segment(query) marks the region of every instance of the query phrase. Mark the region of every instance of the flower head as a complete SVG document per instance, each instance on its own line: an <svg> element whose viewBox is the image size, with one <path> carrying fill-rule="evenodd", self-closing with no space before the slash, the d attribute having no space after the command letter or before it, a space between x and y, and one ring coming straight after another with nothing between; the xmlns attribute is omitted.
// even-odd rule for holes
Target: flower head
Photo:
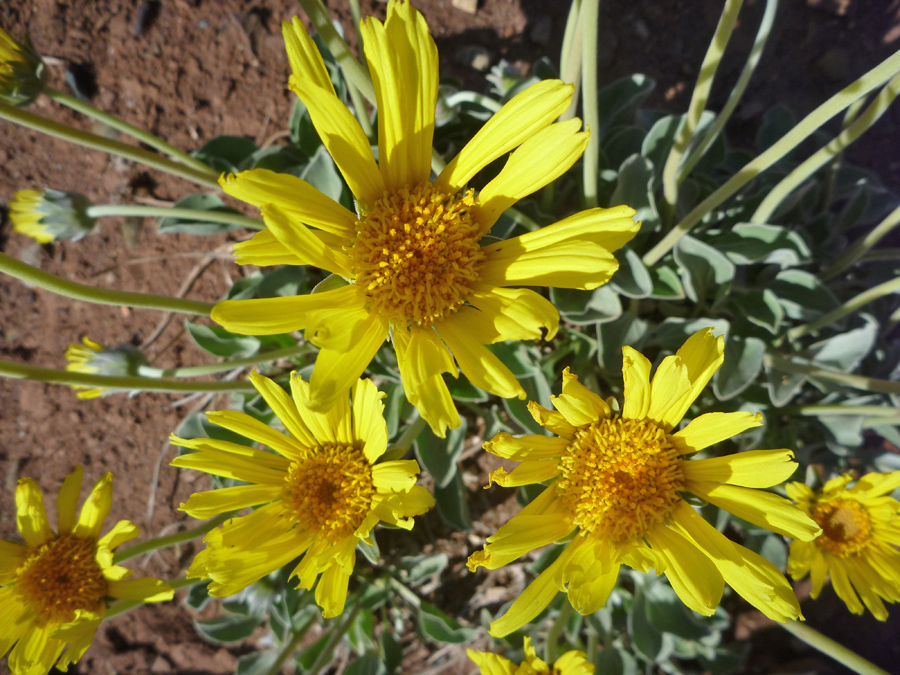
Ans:
<svg viewBox="0 0 900 675"><path fill-rule="evenodd" d="M791 545L787 571L797 580L811 573L812 586L811 597L817 599L829 575L837 594L854 614L863 614L865 605L879 621L886 621L889 614L882 601L893 602L900 601L900 508L900 503L889 495L900 486L900 470L886 474L872 473L862 476L851 488L852 474L846 474L828 481L820 491L815 492L803 483L794 482L786 486L788 494L823 530L814 541L794 541Z"/></svg>
<svg viewBox="0 0 900 675"><path fill-rule="evenodd" d="M138 349L129 345L122 344L117 347L108 347L94 341L87 337L82 337L82 344L70 344L66 351L65 356L67 363L66 370L72 372L113 376L136 376L140 366L147 365L146 356ZM72 385L76 389L84 389L77 393L78 398L87 399L95 398L110 392L108 388L92 388L80 385Z"/></svg>
<svg viewBox="0 0 900 675"><path fill-rule="evenodd" d="M17 106L26 106L33 102L42 92L47 78L47 71L41 58L33 48L27 35L22 43L17 42L4 30L0 27L0 101Z"/></svg>
<svg viewBox="0 0 900 675"><path fill-rule="evenodd" d="M521 664L517 665L502 656L488 652L478 652L471 649L467 649L468 656L479 668L482 675L595 675L595 666L589 662L585 653L581 651L569 651L556 660L552 667L538 657L529 637L525 636L524 641L525 659Z"/></svg>
<svg viewBox="0 0 900 675"><path fill-rule="evenodd" d="M416 460L378 461L387 448L387 432L381 394L370 380L357 380L352 390L352 403L346 394L324 413L311 411L303 402L308 398L308 384L294 374L290 381L293 398L273 381L253 372L249 378L291 435L282 434L243 412L228 411L207 413L209 421L272 448L273 453L215 439L172 439L174 444L198 451L175 458L173 466L197 469L249 484L193 494L181 508L195 518L205 518L220 513L258 506L250 515L234 518L206 535L206 548L196 556L187 576L213 579L208 590L215 596L232 595L304 553L292 573L303 588L311 589L321 573L315 596L326 617L338 616L343 609L359 542L373 543L370 532L380 522L407 529L413 528L413 516L426 512L435 503L428 490L415 484L419 468Z"/></svg>
<svg viewBox="0 0 900 675"><path fill-rule="evenodd" d="M94 485L79 514L76 509L82 478L82 469L79 465L64 481L57 500L58 534L50 528L41 491L33 479L20 479L16 490L17 522L24 544L0 539L0 659L12 648L8 662L13 675L44 675L54 666L65 671L68 665L79 660L91 643L94 633L106 614L107 597L152 602L172 599L174 593L168 584L152 578L128 579L132 571L114 564L113 553L118 546L138 536L139 528L129 521L120 521L103 537L100 532L111 505L112 475L108 472Z"/></svg>
<svg viewBox="0 0 900 675"><path fill-rule="evenodd" d="M503 397L526 396L512 372L485 346L506 340L551 339L558 330L558 310L538 293L517 285L593 289L608 281L618 266L612 253L635 236L638 228L631 208L590 209L543 228L506 241L491 243L483 239L506 208L561 176L582 154L589 138L578 119L553 122L569 106L574 87L557 80L541 81L519 94L496 113L433 181L430 174L438 81L438 55L424 19L409 3L390 0L385 24L369 17L361 28L378 107L378 162L360 125L336 95L320 53L298 19L283 26L291 69L290 87L303 101L319 134L356 199L355 214L295 176L257 169L223 177L220 182L226 193L260 207L268 228L234 248L239 264L312 264L347 279L348 285L305 296L223 301L214 308L212 318L232 332L260 335L305 330L307 338L321 349L310 382L310 405L319 411L328 408L363 372L387 338L393 342L406 395L440 436L461 422L442 375L463 373L478 387ZM484 167L511 152L504 168L477 194L466 185Z"/></svg>
<svg viewBox="0 0 900 675"><path fill-rule="evenodd" d="M799 617L800 609L792 589L778 569L758 555L726 538L698 514L682 496L687 492L761 527L809 542L820 531L815 522L781 496L757 490L783 482L797 468L790 450L759 450L694 461L690 455L761 424L761 415L744 412L702 414L677 433L673 431L723 361L723 339L707 328L691 336L676 354L662 360L651 382L649 360L632 348L624 346L624 403L619 414L603 399L586 388L566 368L561 395L552 397L556 412L532 403L528 406L536 421L558 436L512 436L503 432L484 445L488 452L522 462L510 473L498 468L490 477L504 487L553 481L549 487L487 541L485 548L469 557L469 569L496 569L535 548L573 536L560 557L528 587L504 616L491 625L491 634L503 637L536 617L562 589L575 609L586 615L602 607L615 584L621 564L665 574L684 604L703 615L712 615L721 599L725 582L769 617L779 621Z"/></svg>
<svg viewBox="0 0 900 675"><path fill-rule="evenodd" d="M87 210L92 204L86 197L78 193L46 189L42 191L32 190L21 190L16 192L10 206L10 215L14 230L43 244L66 239L77 240L82 238L92 230L96 220L88 215Z"/></svg>

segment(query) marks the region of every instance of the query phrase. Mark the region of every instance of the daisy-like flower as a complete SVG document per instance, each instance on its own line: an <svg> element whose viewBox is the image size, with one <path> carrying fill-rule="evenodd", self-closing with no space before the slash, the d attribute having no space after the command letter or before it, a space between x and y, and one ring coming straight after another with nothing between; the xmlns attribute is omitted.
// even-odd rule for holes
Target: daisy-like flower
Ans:
<svg viewBox="0 0 900 675"><path fill-rule="evenodd" d="M26 106L33 102L43 91L47 77L47 71L41 58L34 49L27 35L21 44L0 27L0 101L17 106Z"/></svg>
<svg viewBox="0 0 900 675"><path fill-rule="evenodd" d="M195 557L187 577L212 579L208 592L216 597L232 595L304 554L290 575L299 577L299 586L310 590L321 573L315 595L325 617L335 617L342 612L359 542L373 543L370 532L380 522L409 530L414 526L412 517L426 512L435 502L426 488L415 485L419 467L415 460L377 461L387 449L387 429L383 414L382 394L370 380L357 380L352 389L352 405L347 392L323 413L311 411L303 402L308 399L308 384L292 373L290 382L293 399L277 383L254 372L249 378L291 435L282 434L243 412L229 411L207 412L210 422L272 448L276 454L221 440L171 438L174 444L198 451L176 458L171 464L249 483L192 495L180 508L195 518L205 519L220 513L258 506L251 514L231 519L205 536L206 548Z"/></svg>
<svg viewBox="0 0 900 675"><path fill-rule="evenodd" d="M16 192L10 206L10 217L15 231L44 244L66 239L77 240L82 238L91 231L96 220L88 215L87 210L92 204L86 197L78 193L46 189L41 191L33 190L21 190Z"/></svg>
<svg viewBox="0 0 900 675"><path fill-rule="evenodd" d="M829 574L836 593L853 613L862 615L865 606L880 621L888 620L888 612L881 600L892 603L900 600L900 507L900 503L889 495L900 486L900 470L886 474L870 473L859 479L852 487L847 487L854 479L849 473L828 481L818 493L804 484L796 482L786 485L787 493L823 530L814 541L795 541L791 543L788 570L793 578L800 579L810 573L812 583L811 598L818 598Z"/></svg>
<svg viewBox="0 0 900 675"><path fill-rule="evenodd" d="M65 479L57 499L58 534L52 530L46 515L43 497L35 481L29 478L20 479L16 490L17 522L24 544L0 540L0 659L12 649L7 662L13 675L45 675L54 665L64 672L70 663L77 662L91 644L95 631L105 616L108 598L155 602L172 599L174 590L167 584L154 578L127 579L134 572L113 563L113 552L120 545L138 536L140 528L128 521L119 521L104 537L99 534L112 504L112 473L106 473L93 487L79 514L77 504L82 481L82 467L78 466Z"/></svg>
<svg viewBox="0 0 900 675"><path fill-rule="evenodd" d="M490 243L483 239L506 208L561 176L582 154L589 138L578 119L553 123L570 104L574 87L554 79L537 83L514 98L489 120L432 183L430 176L438 76L438 53L423 17L407 3L390 0L385 24L370 17L360 26L378 108L378 162L357 120L336 96L320 53L298 19L283 26L292 73L289 84L310 112L311 120L356 199L355 214L295 176L256 169L220 179L224 192L261 208L267 229L235 247L238 264L312 264L344 278L349 284L307 296L225 301L214 307L212 318L231 332L260 335L305 329L307 339L321 348L310 382L310 405L319 411L330 406L363 372L386 339L393 341L407 397L440 436L461 422L442 375L461 371L478 387L502 397L526 397L514 374L485 346L500 341L552 338L558 329L559 311L537 292L515 286L549 286L592 290L609 280L618 267L612 252L630 240L638 229L631 208L590 209L543 228L506 241ZM477 195L465 186L482 168L512 151L504 167Z"/></svg>
<svg viewBox="0 0 900 675"><path fill-rule="evenodd" d="M594 675L596 667L587 660L587 656L584 652L575 650L567 652L554 662L552 667L538 657L529 637L525 636L524 641L525 659L519 666L504 657L488 652L478 652L467 648L467 653L470 658L479 668L481 675Z"/></svg>
<svg viewBox="0 0 900 675"><path fill-rule="evenodd" d="M662 360L651 382L649 360L631 347L623 347L624 402L620 413L614 412L605 400L585 387L566 369L560 396L552 397L556 412L530 402L532 417L557 437L538 435L515 437L502 432L483 446L500 457L522 461L510 474L499 468L490 478L505 487L553 481L547 489L491 537L484 549L469 557L469 568L497 569L534 548L573 537L557 560L526 588L504 616L491 624L491 635L505 636L535 618L559 591L566 591L573 608L585 615L602 607L615 584L621 564L665 574L683 603L703 615L712 615L721 599L725 582L770 618L781 622L800 616L798 601L781 571L760 556L726 538L698 514L682 495L690 493L754 524L808 542L820 532L817 524L785 498L758 490L783 482L796 468L792 452L784 449L751 451L701 460L688 459L692 454L761 424L762 415L745 412L702 414L677 433L673 431L723 361L723 340L707 328L691 336L675 354Z"/></svg>
<svg viewBox="0 0 900 675"><path fill-rule="evenodd" d="M67 361L66 370L72 372L113 376L138 376L140 367L148 363L145 355L138 348L123 344L117 347L107 347L87 337L82 337L82 344L70 344L64 355ZM91 399L99 397L111 391L107 388L93 388L81 385L72 385L74 389L78 390L77 397L83 399Z"/></svg>

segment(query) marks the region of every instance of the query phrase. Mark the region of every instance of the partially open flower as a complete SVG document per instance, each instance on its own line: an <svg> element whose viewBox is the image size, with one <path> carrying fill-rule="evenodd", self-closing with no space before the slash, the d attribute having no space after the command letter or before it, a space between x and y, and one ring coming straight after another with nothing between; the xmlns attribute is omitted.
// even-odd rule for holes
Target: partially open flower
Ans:
<svg viewBox="0 0 900 675"><path fill-rule="evenodd" d="M552 667L538 657L530 638L526 636L524 640L525 660L518 665L503 657L489 652L478 652L471 649L467 650L468 657L479 667L481 675L595 675L595 666L589 662L584 652L575 650L567 652L554 662Z"/></svg>
<svg viewBox="0 0 900 675"><path fill-rule="evenodd" d="M115 548L139 535L139 527L128 521L120 521L101 538L100 533L112 504L112 474L107 472L93 487L79 514L76 508L82 481L82 469L79 465L65 478L57 500L57 533L52 530L47 518L42 494L35 481L29 478L20 479L16 490L17 522L24 544L0 539L0 659L11 649L7 664L14 675L42 675L55 666L64 672L70 663L77 662L91 644L95 631L106 615L109 598L154 602L170 600L174 592L168 584L153 578L128 579L132 571L113 563Z"/></svg>
<svg viewBox="0 0 900 675"><path fill-rule="evenodd" d="M10 207L10 215L14 230L43 244L65 239L78 240L87 235L92 229L96 220L88 215L88 208L92 205L88 198L78 193L46 189L41 191L33 190L21 190L16 192Z"/></svg>
<svg viewBox="0 0 900 675"><path fill-rule="evenodd" d="M42 93L47 77L47 71L41 58L33 48L27 35L22 43L18 42L0 27L0 101L17 106L28 106Z"/></svg>
<svg viewBox="0 0 900 675"><path fill-rule="evenodd" d="M67 362L66 371L119 377L126 376L139 376L139 368L148 364L145 355L138 349L129 345L121 344L117 347L107 347L87 337L83 337L82 344L71 344L68 348L65 355ZM73 384L73 388L84 390L77 393L78 398L87 399L95 398L113 391L107 388L92 388Z"/></svg>

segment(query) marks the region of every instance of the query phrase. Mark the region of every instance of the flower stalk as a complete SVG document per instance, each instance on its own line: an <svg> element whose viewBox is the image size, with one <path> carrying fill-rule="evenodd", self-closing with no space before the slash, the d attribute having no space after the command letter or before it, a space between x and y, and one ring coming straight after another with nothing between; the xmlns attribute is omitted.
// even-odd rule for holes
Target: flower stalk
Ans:
<svg viewBox="0 0 900 675"><path fill-rule="evenodd" d="M265 229L265 224L256 219L240 214L208 210L159 206L129 205L110 204L90 206L87 210L87 214L93 218L112 216L137 217L178 218L191 220L241 226L253 230L260 230Z"/></svg>
<svg viewBox="0 0 900 675"><path fill-rule="evenodd" d="M592 132L583 156L584 202L586 208L595 208L598 204L598 189L601 129L597 95L598 87L598 44L599 22L599 0L583 0L582 11L582 72L582 95L584 126Z"/></svg>
<svg viewBox="0 0 900 675"><path fill-rule="evenodd" d="M889 294L900 292L900 277L899 277L880 284L860 294L814 321L794 328L788 331L787 335L789 339L793 340L818 330L836 321L856 312L870 302Z"/></svg>
<svg viewBox="0 0 900 675"><path fill-rule="evenodd" d="M791 620L784 623L779 624L782 628L810 646L844 665L860 675L888 675L888 673L842 645L829 638L812 628L807 624Z"/></svg>
<svg viewBox="0 0 900 675"><path fill-rule="evenodd" d="M849 374L838 371L796 362L778 355L768 354L764 357L764 364L776 370L803 374L811 378L838 383L848 387L877 393L892 394L900 394L900 383L881 379Z"/></svg>
<svg viewBox="0 0 900 675"><path fill-rule="evenodd" d="M833 278L863 258L869 250L900 223L900 207L895 209L865 236L850 246L845 253L832 263L830 267L822 273L822 278L826 280Z"/></svg>
<svg viewBox="0 0 900 675"><path fill-rule="evenodd" d="M146 603L141 600L120 600L107 607L103 621L107 620L136 608ZM185 589L204 582L202 579L187 578L181 577L182 578L172 579L165 582L174 590Z"/></svg>
<svg viewBox="0 0 900 675"><path fill-rule="evenodd" d="M305 343L281 349L261 352L253 356L231 359L216 363L177 368L159 368L148 366L139 366L138 371L141 377L152 378L172 377L177 378L185 378L216 374L233 370L239 368L274 361L278 359L301 356L314 350L309 344Z"/></svg>
<svg viewBox="0 0 900 675"><path fill-rule="evenodd" d="M150 539L117 551L113 558L115 565L151 551L172 546L190 541L204 535L234 515L233 513L224 513L215 516L202 524L196 527L169 535Z"/></svg>

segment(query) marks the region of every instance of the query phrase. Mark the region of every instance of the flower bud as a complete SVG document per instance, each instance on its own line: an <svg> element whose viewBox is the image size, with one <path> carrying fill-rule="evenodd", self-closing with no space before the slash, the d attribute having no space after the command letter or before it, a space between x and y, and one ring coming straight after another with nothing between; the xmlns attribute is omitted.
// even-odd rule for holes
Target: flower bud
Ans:
<svg viewBox="0 0 900 675"><path fill-rule="evenodd" d="M88 208L92 205L88 198L78 193L46 189L42 191L32 190L21 190L16 192L10 207L10 215L14 230L22 234L33 238L43 244L65 239L78 240L90 232L96 220L88 215Z"/></svg>
<svg viewBox="0 0 900 675"><path fill-rule="evenodd" d="M32 103L43 91L47 77L47 70L44 63L33 47L27 34L23 44L18 42L0 27L0 100L11 105L23 107Z"/></svg>
<svg viewBox="0 0 900 675"><path fill-rule="evenodd" d="M107 347L84 336L81 344L70 344L65 354L67 362L66 370L72 372L113 376L138 376L140 367L149 365L145 355L139 349L122 343L117 347ZM107 388L94 388L78 385L72 385L74 389L84 389L76 395L83 399L95 398L113 392Z"/></svg>

